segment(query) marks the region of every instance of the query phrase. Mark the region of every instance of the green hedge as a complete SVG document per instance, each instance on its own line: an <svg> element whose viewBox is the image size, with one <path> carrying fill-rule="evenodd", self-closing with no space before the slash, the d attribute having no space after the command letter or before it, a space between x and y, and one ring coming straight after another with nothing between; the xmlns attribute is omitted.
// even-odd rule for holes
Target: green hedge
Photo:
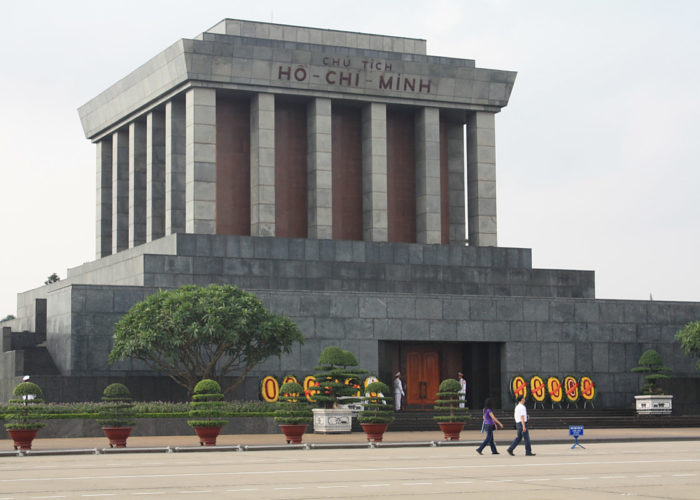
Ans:
<svg viewBox="0 0 700 500"><path fill-rule="evenodd" d="M107 403L83 402L85 403L44 403L41 413L40 418L45 420L64 419L94 419L106 407ZM133 408L135 418L188 418L191 405L187 402L135 402ZM221 414L227 418L244 417L273 417L275 412L275 404L257 401L231 401L222 403ZM7 404L0 404L0 420L5 420L6 414L11 413Z"/></svg>

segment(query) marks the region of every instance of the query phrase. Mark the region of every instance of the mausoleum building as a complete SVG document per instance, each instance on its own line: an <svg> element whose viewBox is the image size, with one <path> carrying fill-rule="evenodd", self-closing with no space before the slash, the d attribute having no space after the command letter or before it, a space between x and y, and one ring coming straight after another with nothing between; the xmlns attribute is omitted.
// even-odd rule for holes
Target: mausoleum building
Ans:
<svg viewBox="0 0 700 500"><path fill-rule="evenodd" d="M531 249L497 247L495 116L507 105L516 76L514 72L479 68L473 60L428 55L425 40L226 19L193 39L181 39L78 109L86 137L96 145L96 260L69 270L67 279L18 295L18 318L3 329L0 390L4 398L24 373L31 373L52 400L96 399L107 382L125 381L137 397L163 399L184 397L165 377L134 361L107 365L114 324L135 303L159 289L191 284L230 283L257 294L272 311L290 316L308 340L292 354L260 365L234 397L254 400L263 375L310 374L323 348L333 344L354 352L364 367L388 382L397 369L406 375L408 405L418 408L430 403L440 379L465 372L471 405L478 408L489 394L506 404L508 382L514 375L588 375L595 381L602 407L630 407L641 377L630 372L644 349L655 348L674 369L675 382L690 396L675 403L691 408L700 377L673 339L674 331L700 316L700 303L596 300L593 271L532 269Z"/></svg>

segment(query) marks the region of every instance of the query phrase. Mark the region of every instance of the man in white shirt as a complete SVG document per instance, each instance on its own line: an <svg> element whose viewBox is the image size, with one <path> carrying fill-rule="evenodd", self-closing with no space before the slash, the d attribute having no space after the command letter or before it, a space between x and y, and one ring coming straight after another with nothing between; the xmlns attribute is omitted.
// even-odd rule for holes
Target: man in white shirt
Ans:
<svg viewBox="0 0 700 500"><path fill-rule="evenodd" d="M525 405L525 395L520 395L517 400L517 404L514 411L514 417L516 424L517 436L507 450L509 455L514 456L513 451L523 438L525 439L525 444L526 456L535 456L531 449L531 444L527 424L528 419L527 412Z"/></svg>

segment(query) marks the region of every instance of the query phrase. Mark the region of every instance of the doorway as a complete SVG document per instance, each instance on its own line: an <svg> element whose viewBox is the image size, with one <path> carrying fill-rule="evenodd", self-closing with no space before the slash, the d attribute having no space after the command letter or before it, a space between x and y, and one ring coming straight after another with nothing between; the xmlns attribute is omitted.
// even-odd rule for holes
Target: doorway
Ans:
<svg viewBox="0 0 700 500"><path fill-rule="evenodd" d="M430 348L413 348L406 351L406 373L405 377L406 389L406 403L407 407L419 406L424 409L426 405L433 405L436 398L435 394L437 393L440 381L440 359L438 351Z"/></svg>
<svg viewBox="0 0 700 500"><path fill-rule="evenodd" d="M440 382L447 378L457 378L457 372L462 371L467 382L467 406L472 409L480 409L486 397L492 397L498 406L501 400L501 358L504 344L495 342L415 342L379 341L379 378L383 381L392 381L396 372L400 371L406 394L404 407L408 410L417 410L432 409Z"/></svg>

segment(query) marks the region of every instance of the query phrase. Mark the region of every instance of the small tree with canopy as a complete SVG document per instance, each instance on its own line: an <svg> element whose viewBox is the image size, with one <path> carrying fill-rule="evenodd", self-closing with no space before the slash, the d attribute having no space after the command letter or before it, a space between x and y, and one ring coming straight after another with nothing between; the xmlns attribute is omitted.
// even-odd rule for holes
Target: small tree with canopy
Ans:
<svg viewBox="0 0 700 500"><path fill-rule="evenodd" d="M339 402L346 403L358 402L360 400L358 395L360 382L358 377L367 371L353 367L358 366L358 361L350 351L343 350L336 346L329 346L322 351L314 375L317 385L315 389L317 393L313 395L313 400L322 408L335 408Z"/></svg>
<svg viewBox="0 0 700 500"><path fill-rule="evenodd" d="M648 373L644 378L645 383L642 388L642 393L649 395L663 394L663 389L655 384L660 380L671 378L666 373L672 370L664 365L663 361L659 353L653 349L649 349L643 353L638 362L638 366L631 369L631 371L637 373Z"/></svg>
<svg viewBox="0 0 700 500"><path fill-rule="evenodd" d="M109 363L128 358L134 358L142 361L151 368L163 372L192 395L196 383L203 379L212 379L222 383L225 376L238 375L224 390L224 394L238 387L253 368L268 357L290 353L295 344L303 342L303 335L289 318L269 313L257 297L234 286L214 284L206 287L187 285L175 290L161 291L134 305L115 327L113 348L109 355Z"/></svg>

